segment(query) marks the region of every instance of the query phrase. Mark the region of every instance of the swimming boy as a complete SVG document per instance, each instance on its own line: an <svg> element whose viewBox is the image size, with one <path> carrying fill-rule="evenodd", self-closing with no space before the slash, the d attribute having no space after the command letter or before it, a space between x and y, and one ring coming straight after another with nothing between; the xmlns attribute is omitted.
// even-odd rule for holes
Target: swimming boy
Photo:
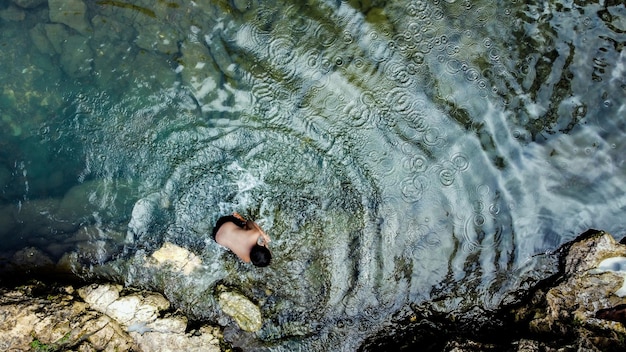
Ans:
<svg viewBox="0 0 626 352"><path fill-rule="evenodd" d="M246 220L239 214L235 212L231 215L224 216L218 219L212 234L215 241L219 244L229 249L243 261L247 263L252 262L255 266L264 267L269 265L272 257L271 253L268 248L268 243L271 241L268 235L254 222L250 220Z"/></svg>

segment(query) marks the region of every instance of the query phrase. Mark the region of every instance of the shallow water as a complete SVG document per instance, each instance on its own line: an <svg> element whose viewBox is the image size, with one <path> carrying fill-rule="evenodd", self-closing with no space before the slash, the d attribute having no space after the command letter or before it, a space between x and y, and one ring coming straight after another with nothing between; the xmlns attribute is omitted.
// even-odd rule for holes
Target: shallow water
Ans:
<svg viewBox="0 0 626 352"><path fill-rule="evenodd" d="M33 245L57 260L70 251L92 270L88 274L161 290L191 317L233 325L215 303L214 292L218 284L237 289L260 305L266 322L259 333L248 336L234 329L226 335L245 350L259 348L325 350L328 345L354 350L394 314L436 299L442 312L469 312L474 306L493 310L524 284L542 278L541 256L590 227L603 229L620 237L624 232L626 169L624 162L626 97L626 8L617 2L425 1L311 2L306 6L279 1L269 5L253 1L205 2L102 1L58 13L43 4L31 9L1 4L0 54L6 63L0 71L4 86L0 96L0 186L2 251L6 252ZM248 267L212 242L208 236L217 217L235 211L256 219L273 239L274 263L266 270ZM205 266L188 277L168 275L144 268L144 258L168 240L199 254Z"/></svg>

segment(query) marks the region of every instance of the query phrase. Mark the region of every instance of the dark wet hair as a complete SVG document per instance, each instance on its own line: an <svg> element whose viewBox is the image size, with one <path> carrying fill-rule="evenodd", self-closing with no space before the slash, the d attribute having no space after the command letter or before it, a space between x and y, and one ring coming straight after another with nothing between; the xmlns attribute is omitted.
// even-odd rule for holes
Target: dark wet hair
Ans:
<svg viewBox="0 0 626 352"><path fill-rule="evenodd" d="M262 267L268 266L270 264L272 256L271 253L267 247L262 246L255 244L252 248L250 252L250 260L255 266Z"/></svg>

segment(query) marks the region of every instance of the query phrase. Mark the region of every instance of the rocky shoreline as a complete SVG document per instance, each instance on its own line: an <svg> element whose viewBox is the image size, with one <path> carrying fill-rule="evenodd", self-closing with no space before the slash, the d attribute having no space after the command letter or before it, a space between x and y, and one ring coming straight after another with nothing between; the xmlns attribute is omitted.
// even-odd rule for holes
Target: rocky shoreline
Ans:
<svg viewBox="0 0 626 352"><path fill-rule="evenodd" d="M466 321L451 314L412 313L404 317L394 317L395 321L376 333L361 346L362 351L407 350L420 346L428 350L459 351L620 351L626 348L626 318L624 281L626 277L626 246L617 242L610 234L601 231L589 230L550 255L558 259L558 272L529 289L519 301L502 307L494 314L485 313L485 321ZM0 290L0 350L60 351L65 350L93 351L97 350L160 351L172 350L223 351L236 350L224 335L224 327L201 322L191 322L160 293L123 287L115 283L58 283L33 280L10 286L3 280L5 287ZM227 324L236 325L239 330L253 333L259 329L263 319L257 306L243 295L223 287L214 290L221 309L232 318ZM168 268L177 267L183 271L193 260L188 252L171 244L166 244L153 256L156 263L167 263Z"/></svg>
<svg viewBox="0 0 626 352"><path fill-rule="evenodd" d="M372 337L361 347L362 351L394 350L399 351L412 349L416 346L427 346L426 350L464 351L623 351L626 347L626 309L623 291L626 275L626 246L616 241L612 235L602 231L588 230L549 255L555 258L558 266L556 273L531 287L516 302L502 306L497 312L482 314L480 320L468 321L450 314L434 314L426 307L421 307L422 315L416 313L398 320L398 324L390 326L393 338L387 332Z"/></svg>
<svg viewBox="0 0 626 352"><path fill-rule="evenodd" d="M41 282L32 282L26 285L2 291L0 313L3 317L0 327L2 334L0 341L0 349L7 351L64 351L68 350L87 351L165 351L169 350L198 351L221 351L223 342L222 336L219 328L208 325L190 327L186 317L170 309L170 303L161 295L157 293L126 289L114 284L88 285L77 289L70 285L63 286L47 285Z"/></svg>

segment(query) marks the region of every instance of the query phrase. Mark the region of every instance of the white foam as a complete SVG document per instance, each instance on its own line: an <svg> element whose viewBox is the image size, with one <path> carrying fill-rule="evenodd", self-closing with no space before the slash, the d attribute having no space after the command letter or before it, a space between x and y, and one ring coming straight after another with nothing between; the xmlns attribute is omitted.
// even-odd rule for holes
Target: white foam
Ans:
<svg viewBox="0 0 626 352"><path fill-rule="evenodd" d="M614 293L620 297L626 297L626 257L620 257L614 257L608 258L604 260L599 264L597 268L590 271L591 274L599 274L607 272L614 272L622 276L624 280L621 287Z"/></svg>
<svg viewBox="0 0 626 352"><path fill-rule="evenodd" d="M626 257L611 257L613 258L608 258L602 261L599 265L597 269L604 272L608 271L619 272L624 272L626 275Z"/></svg>

